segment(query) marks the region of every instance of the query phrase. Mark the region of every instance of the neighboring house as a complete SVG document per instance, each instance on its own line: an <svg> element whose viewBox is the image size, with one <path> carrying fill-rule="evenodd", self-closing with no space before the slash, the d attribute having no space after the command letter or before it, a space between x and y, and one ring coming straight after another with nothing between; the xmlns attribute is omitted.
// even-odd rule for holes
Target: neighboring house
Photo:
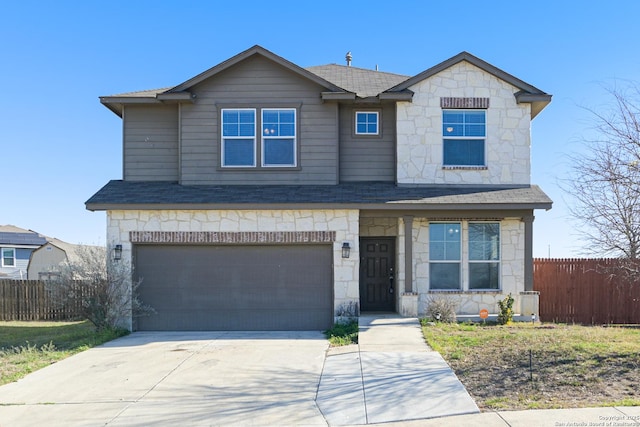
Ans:
<svg viewBox="0 0 640 427"><path fill-rule="evenodd" d="M537 314L537 298L533 291L532 230L535 209L551 209L552 201L530 181L530 122L551 101L551 96L465 51L413 77L332 64L304 69L257 45L172 88L101 97L101 102L123 120L123 179L110 181L86 202L87 209L107 211L107 240L111 248L121 246L123 260L133 262L142 300L158 312L128 325L139 330L324 329L338 318L370 311L396 312L406 316L422 316L430 298L443 296L457 300L459 314L477 314L483 308L496 313L498 300L514 295L516 312Z"/></svg>
<svg viewBox="0 0 640 427"><path fill-rule="evenodd" d="M0 278L27 280L40 280L49 278L56 274L56 270L61 262L74 259L78 245L67 243L55 238L51 238L30 230L23 229L12 225L0 226L0 250L2 257L0 261Z"/></svg>
<svg viewBox="0 0 640 427"><path fill-rule="evenodd" d="M46 243L46 239L38 233L11 225L0 226L0 278L26 280L30 256L32 252L41 246Z"/></svg>

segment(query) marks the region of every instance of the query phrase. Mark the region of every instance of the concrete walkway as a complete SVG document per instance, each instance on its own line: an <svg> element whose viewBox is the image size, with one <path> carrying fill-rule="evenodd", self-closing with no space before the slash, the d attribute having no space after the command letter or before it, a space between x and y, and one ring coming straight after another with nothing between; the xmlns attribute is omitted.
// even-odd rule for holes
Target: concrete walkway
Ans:
<svg viewBox="0 0 640 427"><path fill-rule="evenodd" d="M396 315L360 316L359 344L345 348L329 349L323 370L316 400L319 408L330 426L357 425L434 418L454 415L479 413L478 407L442 357L427 346L423 338L418 320L414 318L402 318Z"/></svg>

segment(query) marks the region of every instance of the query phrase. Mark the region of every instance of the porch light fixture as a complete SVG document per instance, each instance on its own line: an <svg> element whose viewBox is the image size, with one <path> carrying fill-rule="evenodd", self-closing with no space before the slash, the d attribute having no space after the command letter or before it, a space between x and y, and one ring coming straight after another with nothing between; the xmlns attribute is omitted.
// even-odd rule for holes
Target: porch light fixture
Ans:
<svg viewBox="0 0 640 427"><path fill-rule="evenodd" d="M122 256L122 245L120 244L117 245L116 244L113 250L113 258L116 262L117 261L121 260Z"/></svg>
<svg viewBox="0 0 640 427"><path fill-rule="evenodd" d="M349 258L350 256L350 246L349 242L343 242L342 249L342 258Z"/></svg>

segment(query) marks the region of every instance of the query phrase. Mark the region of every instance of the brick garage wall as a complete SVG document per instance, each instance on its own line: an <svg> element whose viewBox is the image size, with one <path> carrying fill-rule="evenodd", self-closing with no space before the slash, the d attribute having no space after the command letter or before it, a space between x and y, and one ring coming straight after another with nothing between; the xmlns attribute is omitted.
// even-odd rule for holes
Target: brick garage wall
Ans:
<svg viewBox="0 0 640 427"><path fill-rule="evenodd" d="M123 248L123 259L131 259L133 244L169 243L192 244L280 244L329 243L333 245L334 285L334 310L339 313L341 308L359 302L359 285L358 281L359 265L359 210L263 210L259 211L227 210L121 210L107 212L107 238L110 245L121 244ZM341 258L341 248L344 241L351 243L351 256L347 259Z"/></svg>

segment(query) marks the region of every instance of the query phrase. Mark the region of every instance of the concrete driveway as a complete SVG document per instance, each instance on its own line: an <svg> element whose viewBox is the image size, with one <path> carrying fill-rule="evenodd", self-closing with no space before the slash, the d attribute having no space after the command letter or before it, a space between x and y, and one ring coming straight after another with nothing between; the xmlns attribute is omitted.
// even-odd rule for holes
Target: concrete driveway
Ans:
<svg viewBox="0 0 640 427"><path fill-rule="evenodd" d="M138 332L74 356L32 374L17 382L0 387L0 426L87 426L218 425L328 425L315 402L328 344L321 332L206 332L200 333Z"/></svg>

